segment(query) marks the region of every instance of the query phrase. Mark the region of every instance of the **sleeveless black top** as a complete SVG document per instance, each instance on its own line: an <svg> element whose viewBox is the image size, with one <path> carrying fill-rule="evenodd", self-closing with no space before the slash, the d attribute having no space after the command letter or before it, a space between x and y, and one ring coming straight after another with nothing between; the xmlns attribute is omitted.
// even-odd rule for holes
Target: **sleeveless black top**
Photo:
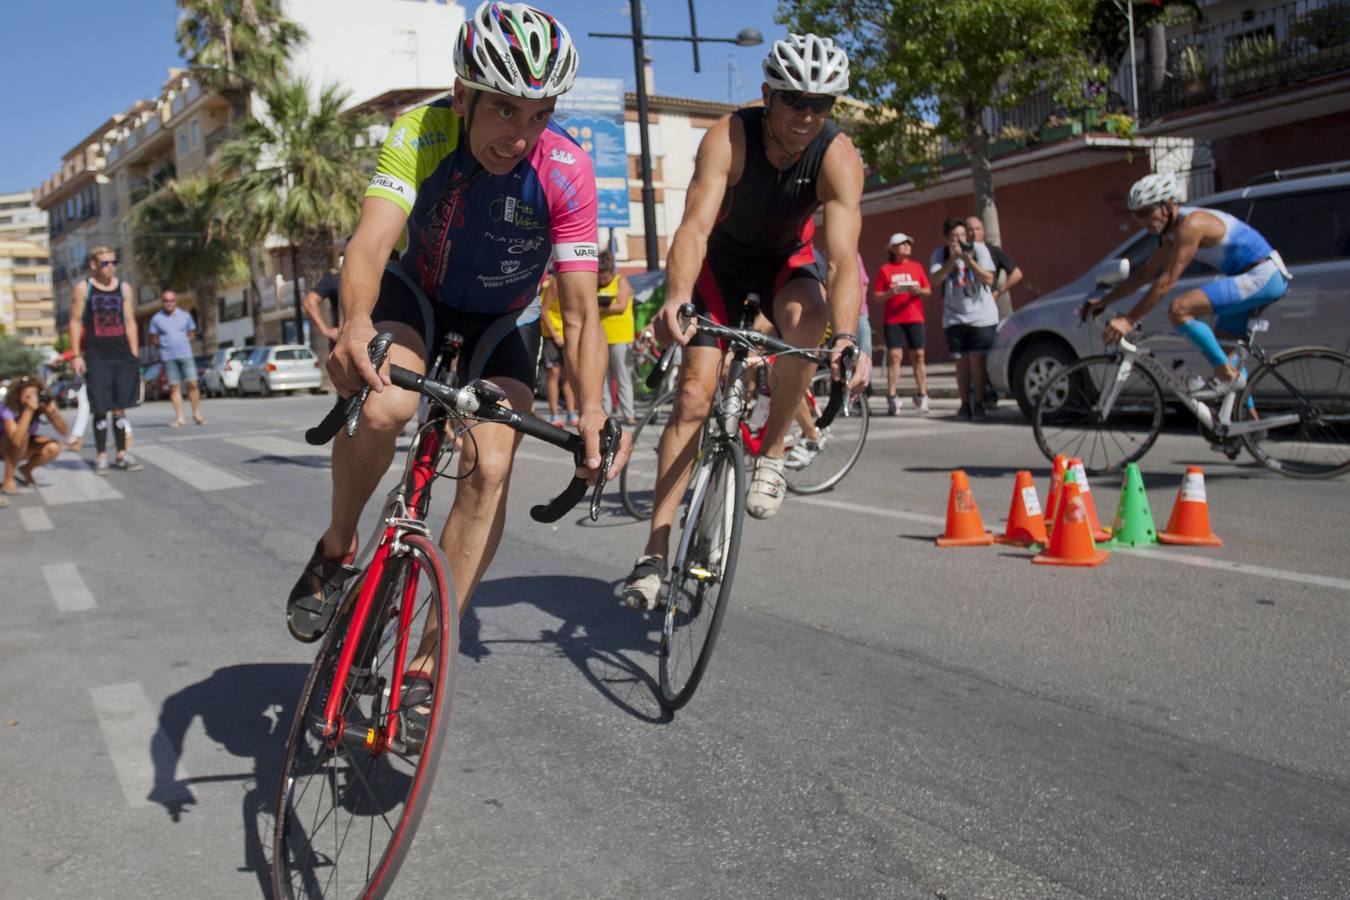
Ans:
<svg viewBox="0 0 1350 900"><path fill-rule="evenodd" d="M90 278L87 282L87 297L82 318L83 326L83 353L88 360L102 360L135 361L127 336L127 325L124 314L124 301L120 279L111 289L100 289Z"/></svg>
<svg viewBox="0 0 1350 900"><path fill-rule="evenodd" d="M817 183L826 151L839 132L838 126L829 120L792 166L781 170L771 165L765 153L764 110L760 106L737 110L732 114L741 120L745 136L745 158L743 172L738 182L727 190L717 222L709 237L709 252L724 257L765 260L788 258L803 246L802 230L820 204L817 194Z"/></svg>

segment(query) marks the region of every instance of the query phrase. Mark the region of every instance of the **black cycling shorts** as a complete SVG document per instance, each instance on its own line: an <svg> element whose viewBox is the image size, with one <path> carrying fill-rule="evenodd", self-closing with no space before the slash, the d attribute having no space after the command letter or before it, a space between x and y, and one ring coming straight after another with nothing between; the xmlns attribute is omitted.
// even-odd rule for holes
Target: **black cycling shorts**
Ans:
<svg viewBox="0 0 1350 900"><path fill-rule="evenodd" d="M809 244L789 258L765 260L725 259L710 251L706 257L695 284L692 300L697 312L719 324L731 327L750 327L754 322L745 320L745 299L752 292L760 297L760 310L776 329L773 300L787 282L796 278L811 278L825 285L825 259ZM690 342L690 346L718 346L717 339L698 333Z"/></svg>
<svg viewBox="0 0 1350 900"><path fill-rule="evenodd" d="M430 300L400 272L393 269L398 263L391 263L386 269L381 282L380 295L372 313L372 319L378 329L380 322L397 322L407 325L423 336L429 367L447 333L455 331L465 339L458 359L457 374L461 380L510 378L532 387L535 383L541 335L538 302L525 309L503 314L464 313ZM505 319L513 320L515 328L504 322L496 328L492 326Z"/></svg>
<svg viewBox="0 0 1350 900"><path fill-rule="evenodd" d="M885 341L888 349L901 349L906 346L911 350L925 350L925 322L906 322L904 323L889 323L885 325Z"/></svg>

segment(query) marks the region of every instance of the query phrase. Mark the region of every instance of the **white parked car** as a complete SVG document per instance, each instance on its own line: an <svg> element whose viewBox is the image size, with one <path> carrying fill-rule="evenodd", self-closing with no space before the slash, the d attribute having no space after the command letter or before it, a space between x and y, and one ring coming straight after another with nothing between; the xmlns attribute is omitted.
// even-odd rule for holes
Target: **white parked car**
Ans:
<svg viewBox="0 0 1350 900"><path fill-rule="evenodd" d="M208 396L222 396L237 392L240 373L254 349L244 346L243 348L222 348L217 351L210 365L204 370L203 379L205 390Z"/></svg>
<svg viewBox="0 0 1350 900"><path fill-rule="evenodd" d="M255 393L265 396L282 391L309 390L315 393L321 392L322 375L321 362L307 345L279 345L255 348L242 369L238 381L238 391L241 395Z"/></svg>

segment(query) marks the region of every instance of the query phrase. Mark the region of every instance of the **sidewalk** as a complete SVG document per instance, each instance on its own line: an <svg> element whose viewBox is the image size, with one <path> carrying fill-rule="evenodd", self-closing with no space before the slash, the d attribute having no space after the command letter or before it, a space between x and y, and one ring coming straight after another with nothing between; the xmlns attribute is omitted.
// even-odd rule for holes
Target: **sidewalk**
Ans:
<svg viewBox="0 0 1350 900"><path fill-rule="evenodd" d="M955 362L947 362L926 365L928 384L928 392L930 399L957 399ZM913 397L915 391L915 383L912 370L907 359L902 364L897 394L903 398ZM884 398L886 394L887 373L884 365L879 366L874 364L872 375L873 396Z"/></svg>

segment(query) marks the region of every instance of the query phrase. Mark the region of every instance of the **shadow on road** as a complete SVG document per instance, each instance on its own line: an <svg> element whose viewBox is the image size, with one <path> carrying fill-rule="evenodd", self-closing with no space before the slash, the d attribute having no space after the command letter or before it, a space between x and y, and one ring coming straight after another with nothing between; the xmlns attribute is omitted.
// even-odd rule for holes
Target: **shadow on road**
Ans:
<svg viewBox="0 0 1350 900"><path fill-rule="evenodd" d="M597 690L618 708L639 720L657 723L671 720L656 700L658 685L642 663L655 658L659 647L653 631L659 628L659 620L618 608L614 583L592 578L561 576L524 576L482 582L461 625L461 657L478 660L490 653L492 644L523 643L514 639L482 639L476 609L528 603L562 622L557 628L542 630L538 639L523 642L533 644L554 644L559 654L569 660Z"/></svg>
<svg viewBox="0 0 1350 900"><path fill-rule="evenodd" d="M150 750L154 765L154 787L148 799L161 804L176 823L197 803L192 786L214 783L242 782L245 790L242 802L244 864L238 870L253 872L263 897L271 897L270 853L281 762L295 704L310 667L302 664L247 664L220 668L208 677L166 698L161 709L158 732L152 737ZM207 736L232 756L248 760L248 770L240 773L176 779L175 767L182 755L187 731L198 718Z"/></svg>
<svg viewBox="0 0 1350 900"><path fill-rule="evenodd" d="M289 465L320 469L327 469L331 467L331 459L325 455L313 455L288 457L268 454L244 460L244 464Z"/></svg>

